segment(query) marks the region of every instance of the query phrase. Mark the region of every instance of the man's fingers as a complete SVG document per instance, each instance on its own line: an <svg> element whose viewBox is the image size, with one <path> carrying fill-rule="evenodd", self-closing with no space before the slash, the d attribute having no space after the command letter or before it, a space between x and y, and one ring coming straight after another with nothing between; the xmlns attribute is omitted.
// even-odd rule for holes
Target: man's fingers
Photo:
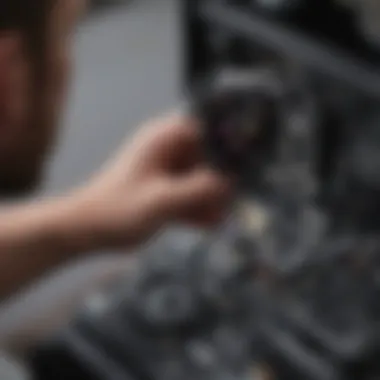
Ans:
<svg viewBox="0 0 380 380"><path fill-rule="evenodd" d="M196 209L200 211L203 207L206 209L212 204L220 204L220 208L224 208L224 205L230 197L232 192L232 184L227 179L208 169L200 169L182 178L173 180L172 186L168 194L168 202L172 203L169 206L174 210L181 210L182 213L186 213Z"/></svg>
<svg viewBox="0 0 380 380"><path fill-rule="evenodd" d="M199 162L202 155L202 148L200 128L195 120L183 115L176 115L167 117L148 123L137 136L132 145L132 150L138 154L144 151L145 160L146 164L152 169L166 172L181 171L192 166L197 162Z"/></svg>
<svg viewBox="0 0 380 380"><path fill-rule="evenodd" d="M199 123L194 119L186 117L181 117L173 120L169 123L162 129L162 140L161 144L162 149L168 149L172 153L183 152L186 148L191 147L198 146L201 141L201 133Z"/></svg>
<svg viewBox="0 0 380 380"><path fill-rule="evenodd" d="M209 208L210 209L195 210L184 216L183 221L187 224L193 227L207 228L211 228L221 223L228 215L228 206L220 204Z"/></svg>

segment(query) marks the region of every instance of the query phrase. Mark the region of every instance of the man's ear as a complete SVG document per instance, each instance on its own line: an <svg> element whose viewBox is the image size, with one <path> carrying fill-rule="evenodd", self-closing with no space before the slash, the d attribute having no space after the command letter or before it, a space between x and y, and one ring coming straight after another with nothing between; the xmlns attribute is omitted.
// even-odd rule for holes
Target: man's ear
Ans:
<svg viewBox="0 0 380 380"><path fill-rule="evenodd" d="M0 33L0 135L1 133L1 125L12 123L12 122L20 117L24 106L26 93L25 88L27 84L25 60L22 39L18 33Z"/></svg>

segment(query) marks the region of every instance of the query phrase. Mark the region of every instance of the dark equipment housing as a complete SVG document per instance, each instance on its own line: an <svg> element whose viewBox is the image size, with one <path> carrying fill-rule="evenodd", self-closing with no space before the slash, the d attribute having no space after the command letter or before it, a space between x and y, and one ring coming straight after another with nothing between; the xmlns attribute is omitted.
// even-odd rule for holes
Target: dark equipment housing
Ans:
<svg viewBox="0 0 380 380"><path fill-rule="evenodd" d="M172 246L147 258L131 292L116 297L102 316L84 312L67 328L31 352L28 359L37 379L157 380L216 379L340 380L376 378L380 376L380 306L380 255L380 44L380 9L375 0L182 0L184 47L184 89L192 101L192 111L204 121L205 147L213 164L220 170L230 172L238 178L243 214L254 204L262 217L249 222L236 213L220 238L204 242L179 259ZM165 267L160 260L172 263Z"/></svg>

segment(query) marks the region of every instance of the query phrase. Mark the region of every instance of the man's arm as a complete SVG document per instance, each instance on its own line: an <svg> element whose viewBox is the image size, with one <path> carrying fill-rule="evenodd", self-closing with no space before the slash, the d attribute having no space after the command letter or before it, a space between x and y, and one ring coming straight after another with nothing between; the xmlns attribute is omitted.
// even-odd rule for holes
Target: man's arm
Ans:
<svg viewBox="0 0 380 380"><path fill-rule="evenodd" d="M86 229L90 224L87 219L92 217L80 204L81 203L67 197L55 200L14 206L0 210L0 299L9 296L23 286L49 269L64 263L95 248L94 238Z"/></svg>
<svg viewBox="0 0 380 380"><path fill-rule="evenodd" d="M146 240L168 222L181 221L203 226L216 223L223 214L229 197L229 185L226 180L208 168L199 159L199 136L193 124L185 118L179 116L162 119L149 124L98 175L83 187L69 196L53 200L0 209L0 297L7 297L19 288L48 270L67 261L95 250L115 248L129 248Z"/></svg>

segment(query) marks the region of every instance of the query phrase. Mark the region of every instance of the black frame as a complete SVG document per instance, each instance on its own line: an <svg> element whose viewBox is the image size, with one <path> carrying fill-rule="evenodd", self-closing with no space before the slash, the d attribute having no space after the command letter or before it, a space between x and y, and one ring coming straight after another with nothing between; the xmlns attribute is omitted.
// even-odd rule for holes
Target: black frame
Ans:
<svg viewBox="0 0 380 380"><path fill-rule="evenodd" d="M215 26L232 32L250 42L254 46L264 46L285 57L290 57L309 68L315 70L329 78L340 81L363 95L380 100L380 72L377 67L369 64L353 54L337 46L329 46L315 39L306 37L288 27L261 17L253 12L247 12L244 7L223 2L195 0L184 0L185 50L186 63L185 80L186 86L191 89L197 79L207 74L208 70L218 63L214 61L212 54L207 43L207 30Z"/></svg>
<svg viewBox="0 0 380 380"><path fill-rule="evenodd" d="M332 49L316 41L311 40L287 28L246 12L238 6L203 0L182 0L183 50L183 82L185 91L191 93L198 81L208 74L218 62L214 58L207 42L208 29L215 25L229 30L241 36L253 44L264 44L284 56L289 57L312 69L317 71L327 78L332 78L366 97L376 101L380 100L380 73L375 68L347 53L338 49ZM73 326L67 329L54 339L42 346L29 357L29 362L34 370L35 380L61 379L102 380L131 379L146 380L139 377L126 373L124 369L120 369L120 376L110 374L115 372L115 364L111 358L105 357L103 361L98 361L99 351L99 345L95 344L96 341L83 334L80 328Z"/></svg>
<svg viewBox="0 0 380 380"><path fill-rule="evenodd" d="M186 92L191 89L196 80L204 74L210 66L210 52L206 43L205 34L207 33L205 25L200 17L201 8L204 1L202 0L182 0L182 30L183 34L182 36L183 70L183 84L184 82Z"/></svg>

